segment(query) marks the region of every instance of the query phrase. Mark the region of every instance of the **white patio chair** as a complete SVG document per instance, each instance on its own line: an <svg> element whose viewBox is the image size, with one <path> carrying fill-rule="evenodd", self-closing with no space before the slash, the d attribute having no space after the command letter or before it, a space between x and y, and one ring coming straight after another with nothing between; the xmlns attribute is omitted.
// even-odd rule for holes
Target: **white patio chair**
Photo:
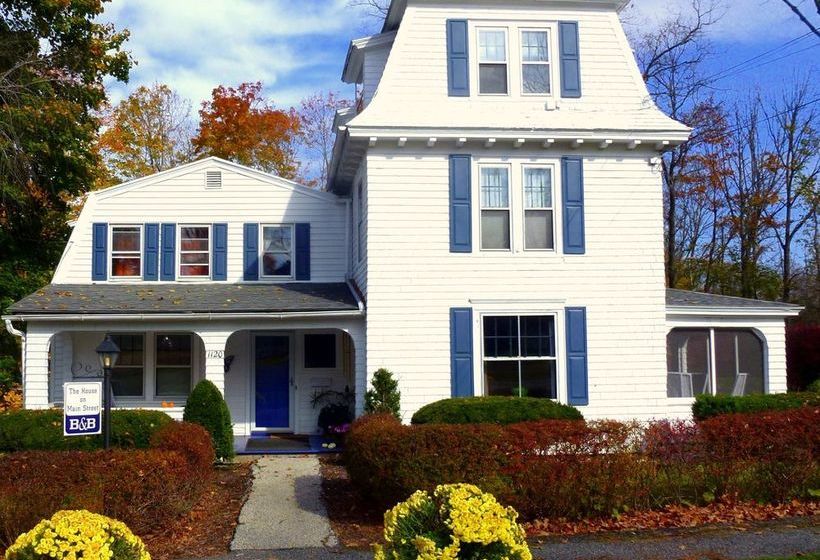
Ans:
<svg viewBox="0 0 820 560"><path fill-rule="evenodd" d="M739 371L736 375L734 384L731 395L734 396L743 396L745 393L745 387L748 376L748 373L740 373Z"/></svg>

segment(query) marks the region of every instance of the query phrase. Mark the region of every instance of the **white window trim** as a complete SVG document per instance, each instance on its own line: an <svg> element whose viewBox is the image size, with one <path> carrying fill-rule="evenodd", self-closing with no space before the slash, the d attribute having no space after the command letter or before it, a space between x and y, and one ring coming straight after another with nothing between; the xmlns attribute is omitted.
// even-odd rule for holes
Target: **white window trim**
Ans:
<svg viewBox="0 0 820 560"><path fill-rule="evenodd" d="M272 282L293 280L295 276L296 248L295 245L295 225L291 223L265 223L260 225L258 245L259 249L258 263L259 271L259 278ZM289 228L291 232L291 248L290 252L291 260L291 272L289 276L277 275L268 275L264 274L264 264L263 260L265 252L264 247L264 230L266 227L285 228Z"/></svg>
<svg viewBox="0 0 820 560"><path fill-rule="evenodd" d="M476 179L478 199L478 247L481 252L496 253L513 253L516 246L514 233L516 229L516 222L513 211L514 204L512 187L514 179L513 174L513 166L509 163L502 163L482 162L477 165ZM482 195L481 172L485 168L506 168L508 181L507 186L508 191L507 194L508 203L506 208L497 207L493 208L485 208L482 203ZM507 248L484 248L482 244L483 238L482 231L483 225L482 214L484 210L493 211L507 211L509 215L509 236L510 246Z"/></svg>
<svg viewBox="0 0 820 560"><path fill-rule="evenodd" d="M536 27L525 27L523 26L518 28L518 34L519 78L520 96L530 98L550 98L554 97L555 85L554 61L553 56L556 51L552 41L554 35L552 26ZM523 36L524 32L534 32L547 32L547 62L541 62L523 61ZM527 93L524 89L524 76L523 67L526 65L544 65L548 67L549 85L549 91L545 93Z"/></svg>
<svg viewBox="0 0 820 560"><path fill-rule="evenodd" d="M176 269L177 275L177 280L187 282L195 282L210 281L213 276L213 253L212 249L213 239L213 231L212 224L200 223L186 223L177 225L176 239L177 239L176 255L177 263ZM209 272L207 276L187 276L182 274L182 253L183 255L181 229L190 227L206 227L208 230L208 247L207 251L208 259L208 270ZM203 251L186 251L186 253L200 253Z"/></svg>
<svg viewBox="0 0 820 560"><path fill-rule="evenodd" d="M180 367L178 366L158 366L158 351L157 340L159 336L188 336L190 339L190 361L189 365L190 369L190 390L193 391L194 385L194 381L195 357L197 353L196 340L191 332L161 332L157 331L150 333L153 343L154 354L153 358L153 385L152 398L155 400L167 400L174 401L187 399L189 395L159 395L157 389L158 371L159 367Z"/></svg>
<svg viewBox="0 0 820 560"><path fill-rule="evenodd" d="M548 254L557 253L558 241L557 225L558 221L556 207L556 172L557 166L552 163L537 164L525 163L520 166L521 204L522 230L522 247L525 252ZM527 210L540 211L548 210L552 212L552 232L553 248L528 248L526 244L526 214ZM528 208L526 204L526 194L525 169L550 169L551 183L551 197L552 207Z"/></svg>
<svg viewBox="0 0 820 560"><path fill-rule="evenodd" d="M511 68L510 32L508 26L498 25L480 25L475 27L475 33L476 61L474 70L476 78L476 91L479 96L492 97L509 97L513 89L511 86L512 83ZM490 64L501 65L502 61L481 61L480 33L481 31L500 31L504 33L505 47L505 61L503 62L506 71L507 89L507 93L481 93L480 68L482 64Z"/></svg>
<svg viewBox="0 0 820 560"><path fill-rule="evenodd" d="M111 281L131 281L143 278L145 262L144 253L144 228L143 224L121 224L109 224L108 233L108 264L110 272L109 277ZM114 254L123 255L133 255L138 253L131 251L115 251L113 244L114 228L139 228L139 251L138 256L140 260L140 273L136 276L115 276L113 264Z"/></svg>

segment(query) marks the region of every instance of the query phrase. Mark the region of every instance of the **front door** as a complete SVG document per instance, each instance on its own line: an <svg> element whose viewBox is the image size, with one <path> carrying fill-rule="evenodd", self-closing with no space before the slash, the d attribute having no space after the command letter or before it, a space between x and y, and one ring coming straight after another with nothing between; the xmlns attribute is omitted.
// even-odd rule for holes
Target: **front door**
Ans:
<svg viewBox="0 0 820 560"><path fill-rule="evenodd" d="M255 339L255 424L258 429L288 429L290 425L290 340L288 336L280 335L257 335Z"/></svg>

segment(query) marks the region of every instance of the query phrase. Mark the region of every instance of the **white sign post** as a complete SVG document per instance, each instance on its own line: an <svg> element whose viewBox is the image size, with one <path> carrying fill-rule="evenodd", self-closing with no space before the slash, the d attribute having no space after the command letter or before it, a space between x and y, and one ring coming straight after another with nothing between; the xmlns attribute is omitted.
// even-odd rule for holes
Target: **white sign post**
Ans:
<svg viewBox="0 0 820 560"><path fill-rule="evenodd" d="M102 408L103 386L102 382L66 382L64 386L64 436L94 435L102 433Z"/></svg>

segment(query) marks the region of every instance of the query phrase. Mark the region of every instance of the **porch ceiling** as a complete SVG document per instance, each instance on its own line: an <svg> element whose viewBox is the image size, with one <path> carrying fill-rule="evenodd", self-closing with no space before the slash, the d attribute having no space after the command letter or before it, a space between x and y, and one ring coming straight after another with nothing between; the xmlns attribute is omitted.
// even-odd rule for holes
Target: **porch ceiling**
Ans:
<svg viewBox="0 0 820 560"><path fill-rule="evenodd" d="M10 315L100 314L130 314L267 313L326 312L355 311L359 309L357 301L349 286L344 283L230 284L175 284L134 285L116 284L61 285L50 284L7 308Z"/></svg>

